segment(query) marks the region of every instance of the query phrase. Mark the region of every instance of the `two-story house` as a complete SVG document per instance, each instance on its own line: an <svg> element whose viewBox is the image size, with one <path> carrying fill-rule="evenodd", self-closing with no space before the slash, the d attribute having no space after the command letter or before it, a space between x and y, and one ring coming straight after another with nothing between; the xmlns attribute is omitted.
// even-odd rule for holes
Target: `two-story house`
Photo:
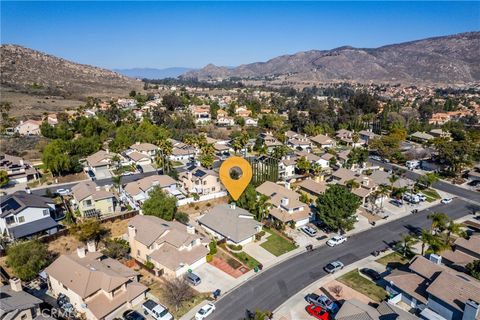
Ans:
<svg viewBox="0 0 480 320"><path fill-rule="evenodd" d="M113 319L117 311L131 309L143 302L148 288L137 281L139 274L116 260L106 257L100 252L96 251L95 244L90 242L87 250L83 247L79 247L76 252L66 255L62 255L44 270L48 276L48 284L50 290L56 298L61 294L65 295L76 310L90 320Z"/></svg>
<svg viewBox="0 0 480 320"><path fill-rule="evenodd" d="M21 191L14 192L16 193L1 197L0 214L0 230L1 234L5 235L14 240L22 238L28 238L35 235L46 234L52 234L58 231L59 225L52 217L55 211L55 204L51 199L28 193Z"/></svg>
<svg viewBox="0 0 480 320"><path fill-rule="evenodd" d="M23 290L20 279L16 278L11 278L9 281L9 285L0 286L0 318L7 320L32 320L41 315L40 305L43 301L24 291Z"/></svg>
<svg viewBox="0 0 480 320"><path fill-rule="evenodd" d="M223 186L220 181L219 174L213 170L209 170L199 166L195 167L194 166L187 168L187 170L179 174L179 180L184 189L189 193L195 193L199 195L206 195L216 193L224 190Z"/></svg>
<svg viewBox="0 0 480 320"><path fill-rule="evenodd" d="M332 173L332 182L340 184L349 187L351 192L359 197L364 205L368 202L368 198L373 192L377 190L378 186L370 177L360 174L345 168L340 168Z"/></svg>
<svg viewBox="0 0 480 320"><path fill-rule="evenodd" d="M189 270L193 270L206 262L206 256L210 250L206 247L210 240L197 235L193 226L185 225L175 221L167 221L153 216L137 215L129 222L128 231L128 237L131 250L131 256L138 261L144 264L148 261L154 264L158 275L167 275L177 277L185 273Z"/></svg>
<svg viewBox="0 0 480 320"><path fill-rule="evenodd" d="M335 140L325 135L320 134L310 138L311 142L316 145L320 148L331 148L335 146Z"/></svg>
<svg viewBox="0 0 480 320"><path fill-rule="evenodd" d="M136 143L130 146L130 149L137 152L145 155L152 159L154 158L156 154L159 149L159 147L153 144L149 143L144 143L136 142Z"/></svg>
<svg viewBox="0 0 480 320"><path fill-rule="evenodd" d="M294 191L272 182L267 181L255 189L257 192L266 196L269 197L269 202L272 206L270 209L269 214L271 218L276 219L284 223L289 223L293 221L297 227L307 224L313 216L313 215L308 205L299 200L300 195Z"/></svg>
<svg viewBox="0 0 480 320"><path fill-rule="evenodd" d="M262 142L267 148L268 152L272 152L275 147L282 146L283 144L274 137L271 132L264 132L259 135L259 137Z"/></svg>
<svg viewBox="0 0 480 320"><path fill-rule="evenodd" d="M23 160L23 158L6 154L0 154L0 171L6 171L9 179L9 182L15 184L22 183L26 183L29 181L38 179L39 175L38 171L28 162Z"/></svg>
<svg viewBox="0 0 480 320"><path fill-rule="evenodd" d="M114 194L110 191L108 187L100 187L95 182L89 181L82 182L72 187L72 192L73 196L72 203L74 207L79 210L80 214L84 217L94 217L113 214L119 211L118 201Z"/></svg>
<svg viewBox="0 0 480 320"><path fill-rule="evenodd" d="M40 127L42 123L42 121L29 119L31 120L21 121L15 128L15 132L16 132L21 135L27 135L25 136L32 135L39 135L41 134Z"/></svg>
<svg viewBox="0 0 480 320"><path fill-rule="evenodd" d="M134 204L139 205L149 198L149 194L155 187L159 187L161 190L173 195L175 195L178 193L177 186L177 181L167 175L151 175L138 180L127 183L123 189L124 193Z"/></svg>
<svg viewBox="0 0 480 320"><path fill-rule="evenodd" d="M172 153L169 157L170 160L175 161L187 161L195 157L198 152L198 150L194 147L173 139L169 139L173 146Z"/></svg>
<svg viewBox="0 0 480 320"><path fill-rule="evenodd" d="M235 113L237 116L244 117L250 117L252 113L251 111L244 106L240 106L235 109Z"/></svg>
<svg viewBox="0 0 480 320"><path fill-rule="evenodd" d="M195 122L198 124L202 124L207 123L211 121L211 117L210 108L208 105L202 105L200 106L191 106L190 109L194 118L195 118Z"/></svg>
<svg viewBox="0 0 480 320"><path fill-rule="evenodd" d="M87 157L86 160L88 166L87 169L92 171L95 175L97 179L102 179L111 177L110 168L112 164L112 160L115 154L110 152L107 150L100 150L95 153Z"/></svg>

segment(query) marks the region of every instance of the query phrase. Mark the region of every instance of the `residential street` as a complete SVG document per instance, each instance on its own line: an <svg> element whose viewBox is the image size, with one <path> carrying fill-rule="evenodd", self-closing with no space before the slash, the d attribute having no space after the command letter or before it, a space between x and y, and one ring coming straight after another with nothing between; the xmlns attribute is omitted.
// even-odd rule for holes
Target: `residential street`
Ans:
<svg viewBox="0 0 480 320"><path fill-rule="evenodd" d="M323 246L311 252L307 252L283 262L266 270L229 293L216 303L217 310L212 319L244 319L246 309L274 310L290 297L308 285L326 275L323 267L330 262L337 259L348 265L366 257L374 250L384 249L390 243L400 239L402 235L430 225L427 215L433 212L443 212L447 214L453 219L458 219L475 210L479 211L480 207L460 199L455 199L452 203L445 205L441 204L422 211L416 214L405 217L352 236L345 244L335 247Z"/></svg>
<svg viewBox="0 0 480 320"><path fill-rule="evenodd" d="M434 183L432 187L439 190L464 198L480 203L480 193L463 188L443 181L439 181ZM416 181L420 175L417 173L400 166L383 162L377 161L370 158L369 161L374 164L383 167L387 169L391 169L393 167L404 169L406 170L405 175L408 178L414 181Z"/></svg>

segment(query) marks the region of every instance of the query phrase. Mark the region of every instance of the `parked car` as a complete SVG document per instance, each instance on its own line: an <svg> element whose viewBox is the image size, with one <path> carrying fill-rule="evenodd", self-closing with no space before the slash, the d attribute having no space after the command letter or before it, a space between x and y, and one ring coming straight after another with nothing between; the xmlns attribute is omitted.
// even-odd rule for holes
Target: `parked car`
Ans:
<svg viewBox="0 0 480 320"><path fill-rule="evenodd" d="M328 312L323 309L322 308L322 307L314 305L315 304L311 304L306 307L306 312L317 319L324 320L329 320L330 318L330 316Z"/></svg>
<svg viewBox="0 0 480 320"><path fill-rule="evenodd" d="M122 316L123 320L145 320L145 317L141 314L138 312L134 310L128 310L124 312Z"/></svg>
<svg viewBox="0 0 480 320"><path fill-rule="evenodd" d="M205 305L196 313L195 318L197 320L201 320L206 318L215 311L216 308L214 304L212 303L208 303Z"/></svg>
<svg viewBox="0 0 480 320"><path fill-rule="evenodd" d="M306 301L314 305L319 306L324 309L331 313L336 313L339 309L338 305L326 296L324 295L318 295L314 293L312 293L308 295L307 294Z"/></svg>
<svg viewBox="0 0 480 320"><path fill-rule="evenodd" d="M403 205L401 201L397 199L394 199L390 200L390 203L398 207L402 207Z"/></svg>
<svg viewBox="0 0 480 320"><path fill-rule="evenodd" d="M467 185L470 186L476 187L480 185L480 180L474 180L469 182L468 181Z"/></svg>
<svg viewBox="0 0 480 320"><path fill-rule="evenodd" d="M382 161L382 157L381 157L377 155L370 156L370 158L372 158L370 159L381 162Z"/></svg>
<svg viewBox="0 0 480 320"><path fill-rule="evenodd" d="M420 199L417 195L409 193L405 193L403 196L403 198L404 200L413 204L416 204L420 202Z"/></svg>
<svg viewBox="0 0 480 320"><path fill-rule="evenodd" d="M197 275L191 272L189 272L185 275L185 279L190 283L195 286L199 285L201 282L201 278Z"/></svg>
<svg viewBox="0 0 480 320"><path fill-rule="evenodd" d="M452 202L454 200L451 198L445 198L441 200L441 203L444 204L448 204Z"/></svg>
<svg viewBox="0 0 480 320"><path fill-rule="evenodd" d="M419 199L419 200L423 202L427 200L427 199L426 195L425 195L421 193L417 193L416 195Z"/></svg>
<svg viewBox="0 0 480 320"><path fill-rule="evenodd" d="M313 237L317 234L317 230L314 229L314 228L307 226L302 226L300 229L305 233L311 237Z"/></svg>
<svg viewBox="0 0 480 320"><path fill-rule="evenodd" d="M372 269L368 268L363 268L359 270L360 272L361 273L373 280L376 281L381 279L381 278L380 274L376 271Z"/></svg>
<svg viewBox="0 0 480 320"><path fill-rule="evenodd" d="M338 235L328 240L326 244L331 247L341 244L347 241L347 237L340 235Z"/></svg>
<svg viewBox="0 0 480 320"><path fill-rule="evenodd" d="M71 190L69 189L57 189L56 192L56 194L58 194L62 196L70 195L71 194Z"/></svg>
<svg viewBox="0 0 480 320"><path fill-rule="evenodd" d="M145 315L149 315L153 317L156 320L173 320L173 316L168 312L167 308L157 303L152 300L147 300L142 306Z"/></svg>
<svg viewBox="0 0 480 320"><path fill-rule="evenodd" d="M343 263L337 260L338 261L334 261L328 264L324 267L324 270L329 273L332 274L338 271L339 270L343 269L344 265Z"/></svg>

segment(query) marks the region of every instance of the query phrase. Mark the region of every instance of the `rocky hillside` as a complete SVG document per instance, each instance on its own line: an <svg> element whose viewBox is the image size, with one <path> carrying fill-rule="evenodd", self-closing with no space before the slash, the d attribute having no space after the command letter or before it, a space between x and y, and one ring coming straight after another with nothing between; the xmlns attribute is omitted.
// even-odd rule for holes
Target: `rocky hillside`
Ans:
<svg viewBox="0 0 480 320"><path fill-rule="evenodd" d="M126 77L112 71L87 65L79 64L31 49L15 45L2 45L0 48L1 62L0 66L2 87L11 90L32 94L61 96L71 98L80 98L88 96L102 96L109 97L119 95L123 95L133 89L141 89L142 85L139 81Z"/></svg>
<svg viewBox="0 0 480 320"><path fill-rule="evenodd" d="M202 69L185 73L183 77L187 78L210 79L234 77L247 78L258 78L278 76L284 76L286 80L295 81L332 81L389 82L444 84L453 84L480 81L480 32L471 32L456 35L432 38L371 49L354 48L346 46L330 50L314 50L281 56L268 61L242 65L235 68L220 67L210 64Z"/></svg>

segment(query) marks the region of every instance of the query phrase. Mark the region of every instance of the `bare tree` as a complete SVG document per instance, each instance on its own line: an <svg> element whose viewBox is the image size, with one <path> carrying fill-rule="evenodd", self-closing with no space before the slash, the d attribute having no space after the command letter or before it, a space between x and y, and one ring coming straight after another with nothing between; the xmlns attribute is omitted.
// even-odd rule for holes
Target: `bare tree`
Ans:
<svg viewBox="0 0 480 320"><path fill-rule="evenodd" d="M194 293L192 289L189 285L185 278L181 277L180 278L164 279L164 297L167 303L175 307L177 312L182 303L194 297Z"/></svg>
<svg viewBox="0 0 480 320"><path fill-rule="evenodd" d="M342 286L338 285L334 285L334 286L329 287L329 290L337 296L335 297L340 297L341 294L343 289Z"/></svg>

